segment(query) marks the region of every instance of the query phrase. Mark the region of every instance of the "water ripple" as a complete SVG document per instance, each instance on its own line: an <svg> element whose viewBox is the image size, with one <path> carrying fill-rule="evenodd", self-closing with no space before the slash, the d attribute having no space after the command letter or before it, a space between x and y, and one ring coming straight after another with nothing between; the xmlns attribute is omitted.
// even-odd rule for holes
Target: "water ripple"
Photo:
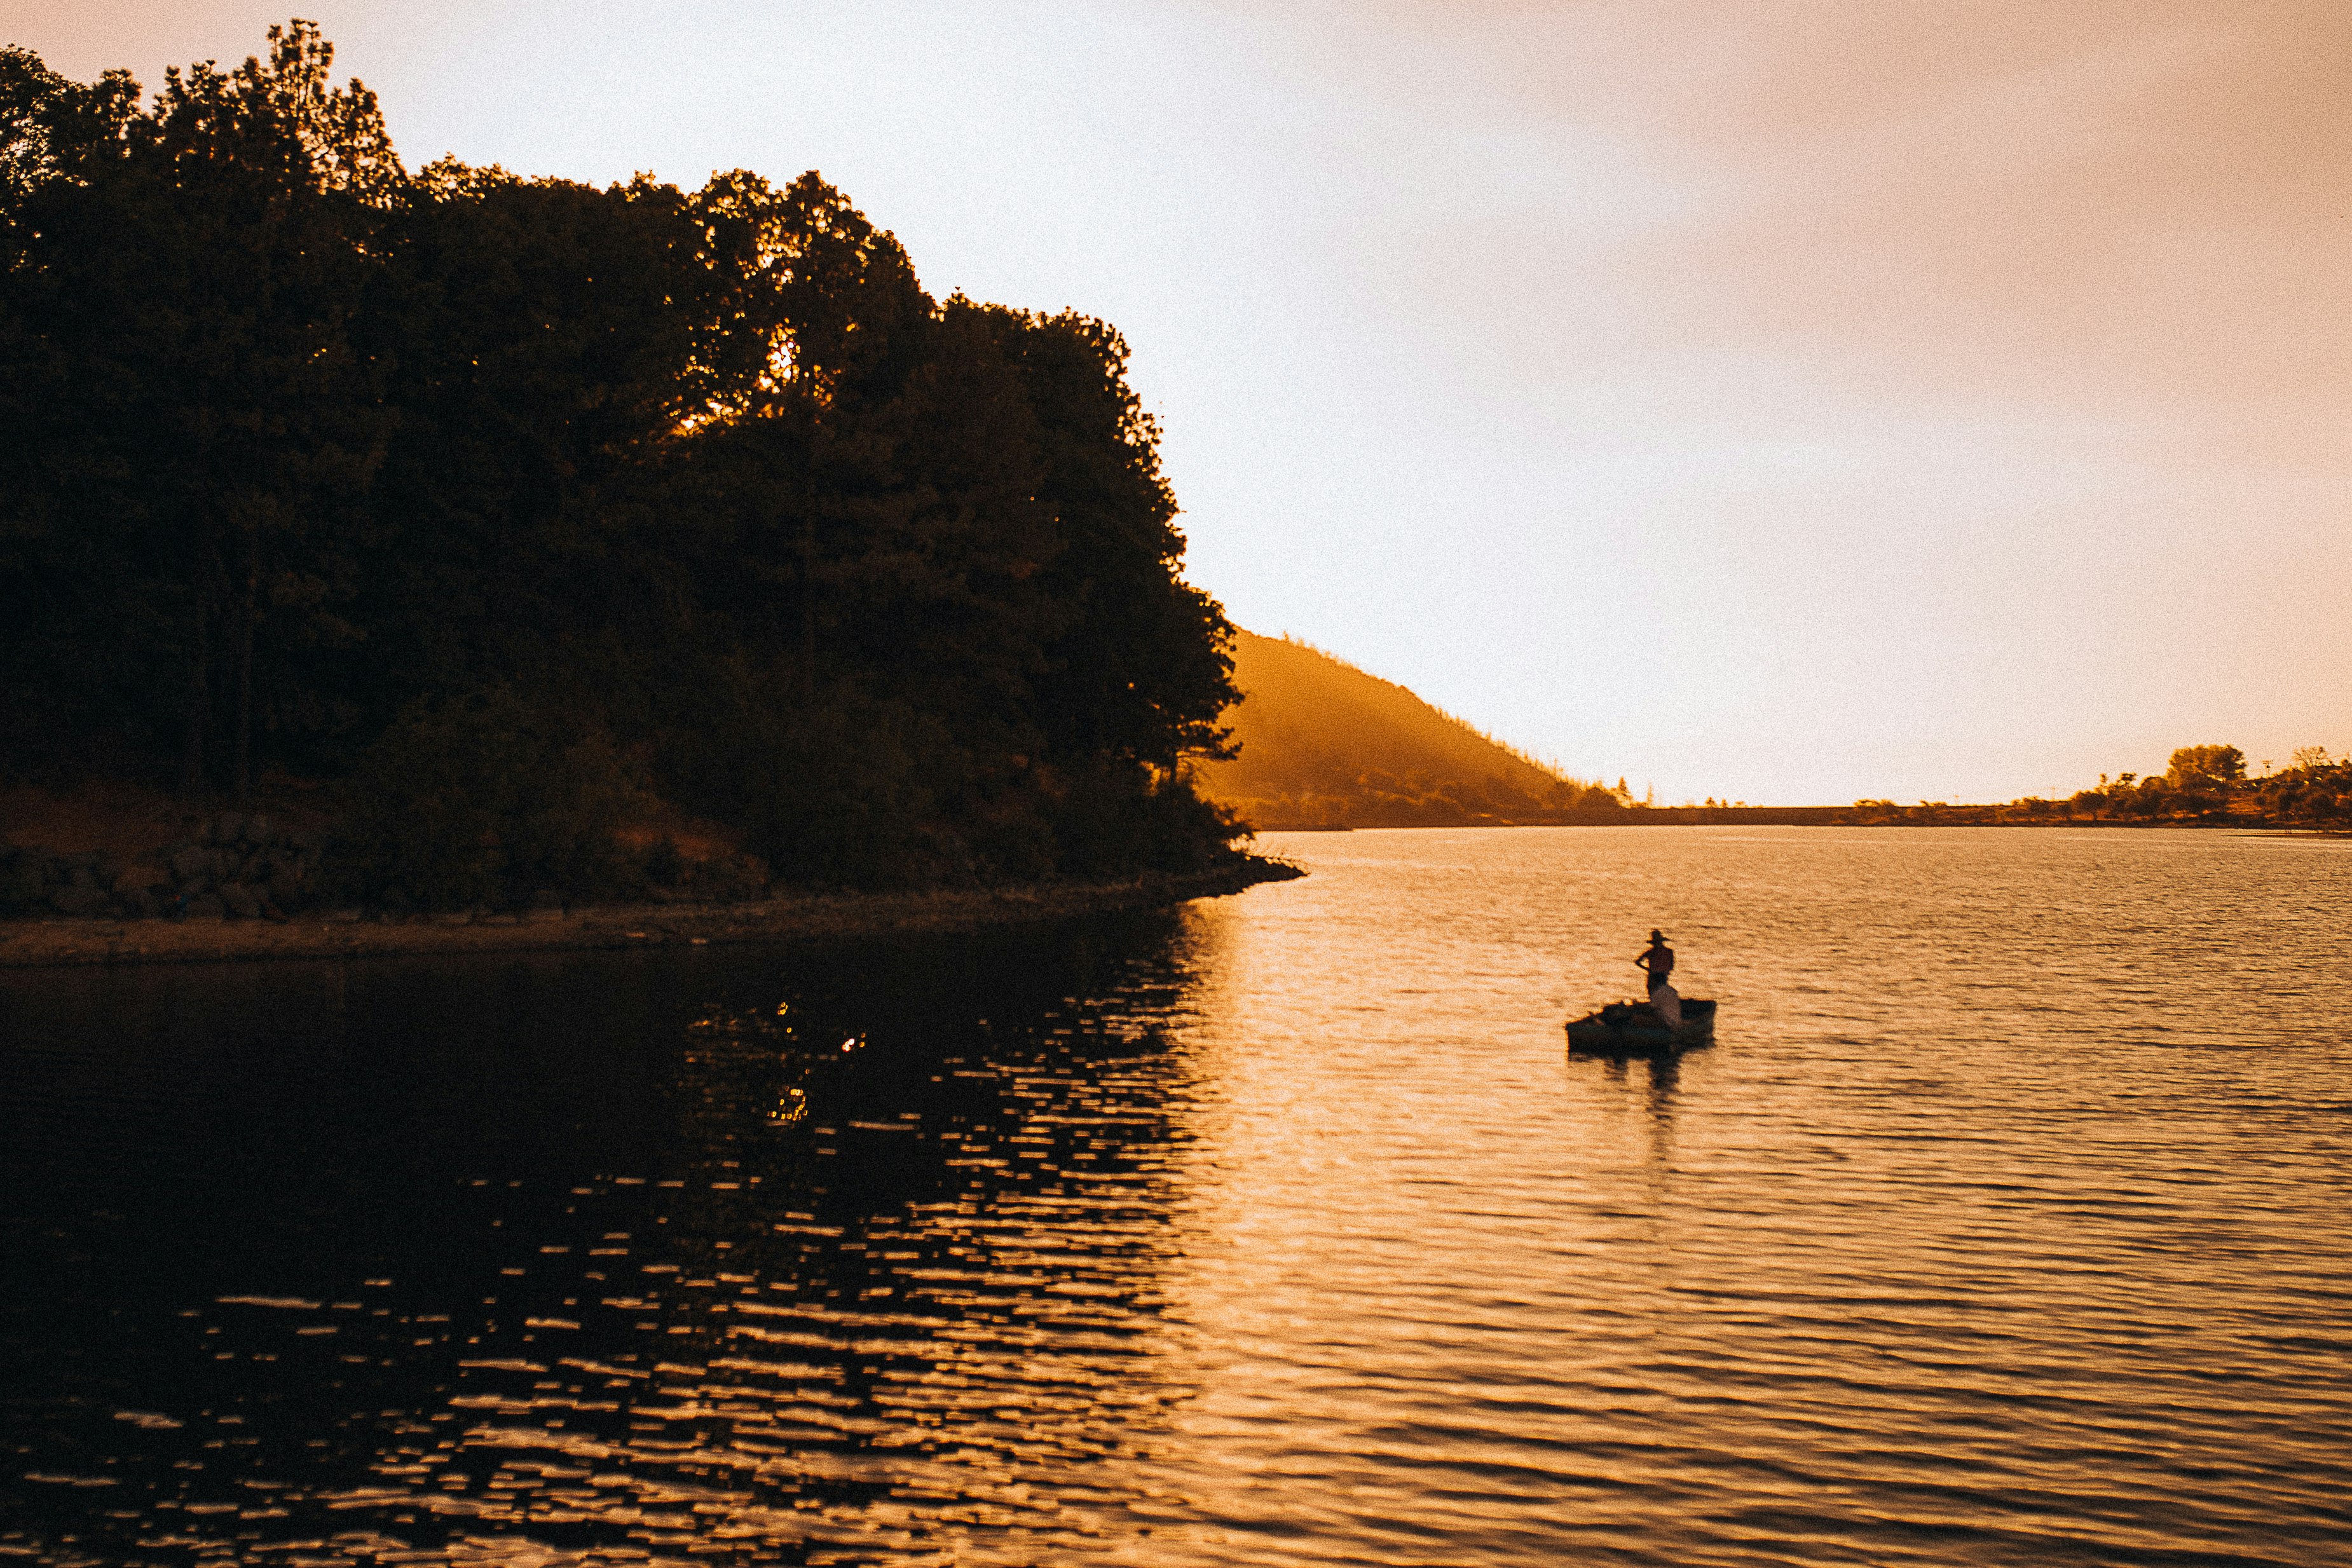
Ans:
<svg viewBox="0 0 2352 1568"><path fill-rule="evenodd" d="M771 955L719 953L9 978L0 1050L0 1176L8 1186L0 1354L27 1373L0 1387L0 1557L36 1563L2321 1563L2352 1557L2352 1337L2344 1333L2352 847L2193 832L1567 831L1305 835L1284 842L1316 875L1164 916L1026 936ZM1673 1066L1567 1060L1558 1019L1627 988L1626 949L1661 923L1723 1009L1723 1043Z"/></svg>

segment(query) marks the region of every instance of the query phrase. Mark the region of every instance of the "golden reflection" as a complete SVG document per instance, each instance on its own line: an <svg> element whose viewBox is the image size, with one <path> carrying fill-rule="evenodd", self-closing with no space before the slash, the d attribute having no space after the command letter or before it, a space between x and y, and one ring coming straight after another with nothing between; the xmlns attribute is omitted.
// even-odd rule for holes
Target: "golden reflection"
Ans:
<svg viewBox="0 0 2352 1568"><path fill-rule="evenodd" d="M7 1065L86 1164L0 1208L0 1239L67 1289L0 1308L0 1354L40 1337L58 1348L54 1419L11 1388L0 1416L25 1451L0 1547L33 1541L47 1561L131 1561L169 1540L258 1563L773 1560L888 1563L1698 1563L1775 1555L1794 1563L1913 1560L1960 1539L2025 1562L2060 1533L2104 1560L2326 1560L2345 1467L2323 1440L2344 1385L2313 1352L2341 1289L2340 1114L2311 1084L2342 1052L2347 874L2332 849L2221 835L1888 837L1772 834L1335 834L1314 847L1316 875L1174 915L1171 939L988 948L956 968L863 951L838 974L807 964L785 1025L759 957L350 970L350 999L305 1000L294 977L154 976L150 1021L126 1032L94 977L0 990L72 1059L19 1051ZM1565 1061L1557 1018L1620 963L1592 936L1679 898L1717 929L1733 1030L1687 1061ZM265 1129L298 1156L165 1207L200 1144L171 1140L331 1051L218 1045L220 1019L293 998L320 1018L298 1040L409 1040L409 1070L287 1099ZM478 1102L499 1114L415 1178L337 1189L350 1149L400 1148ZM2299 977L2255 1036L2242 940ZM2054 990L2040 941L2093 954L2113 978ZM102 1247L169 1265L119 1290L75 1258ZM351 1253L322 1245L319 1212L372 1233ZM23 1136L0 1138L0 1176L23 1170ZM320 1190L286 1197L284 1171L317 1172Z"/></svg>

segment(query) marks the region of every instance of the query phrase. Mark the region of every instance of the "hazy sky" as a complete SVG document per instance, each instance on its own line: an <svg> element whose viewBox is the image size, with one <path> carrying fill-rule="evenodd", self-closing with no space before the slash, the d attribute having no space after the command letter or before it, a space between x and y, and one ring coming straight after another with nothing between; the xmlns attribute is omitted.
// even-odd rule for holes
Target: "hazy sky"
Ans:
<svg viewBox="0 0 2352 1568"><path fill-rule="evenodd" d="M2352 744L2352 4L2186 3L1326 4L625 4L596 0L307 0L349 71L376 87L411 167L438 154L604 183L642 169L687 185L739 164L781 178L816 167L904 242L931 291L1106 316L1127 333L1192 540L1189 571L1250 629L1307 638L1576 773L1759 802L1999 798L2082 788L2102 771L2159 769L2173 746L2221 740L2282 762L2294 746ZM239 0L0 0L0 32L72 76L254 53L278 11Z"/></svg>

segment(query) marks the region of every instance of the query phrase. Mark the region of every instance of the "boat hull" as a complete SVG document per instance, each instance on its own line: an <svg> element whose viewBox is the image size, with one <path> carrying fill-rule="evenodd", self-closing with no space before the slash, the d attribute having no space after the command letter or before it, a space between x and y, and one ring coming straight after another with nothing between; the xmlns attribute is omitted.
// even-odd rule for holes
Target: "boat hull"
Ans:
<svg viewBox="0 0 2352 1568"><path fill-rule="evenodd" d="M1681 1002L1682 1022L1678 1028L1671 1028L1644 1004L1614 1004L1564 1025L1570 1053L1601 1056L1657 1055L1706 1046L1714 1042L1715 1001L1691 998Z"/></svg>

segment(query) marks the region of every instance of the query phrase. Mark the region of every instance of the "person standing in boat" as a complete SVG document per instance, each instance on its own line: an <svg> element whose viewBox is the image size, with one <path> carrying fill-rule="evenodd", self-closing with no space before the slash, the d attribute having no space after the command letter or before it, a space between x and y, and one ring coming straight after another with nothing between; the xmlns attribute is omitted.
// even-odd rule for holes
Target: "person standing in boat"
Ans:
<svg viewBox="0 0 2352 1568"><path fill-rule="evenodd" d="M1653 990L1668 983L1675 963L1675 956L1661 930L1653 929L1646 950L1633 961L1648 972L1648 987Z"/></svg>
<svg viewBox="0 0 2352 1568"><path fill-rule="evenodd" d="M1653 929L1649 946L1633 962L1647 971L1649 1001L1667 1027L1678 1029L1681 1023L1679 996L1670 982L1676 956L1661 930Z"/></svg>

